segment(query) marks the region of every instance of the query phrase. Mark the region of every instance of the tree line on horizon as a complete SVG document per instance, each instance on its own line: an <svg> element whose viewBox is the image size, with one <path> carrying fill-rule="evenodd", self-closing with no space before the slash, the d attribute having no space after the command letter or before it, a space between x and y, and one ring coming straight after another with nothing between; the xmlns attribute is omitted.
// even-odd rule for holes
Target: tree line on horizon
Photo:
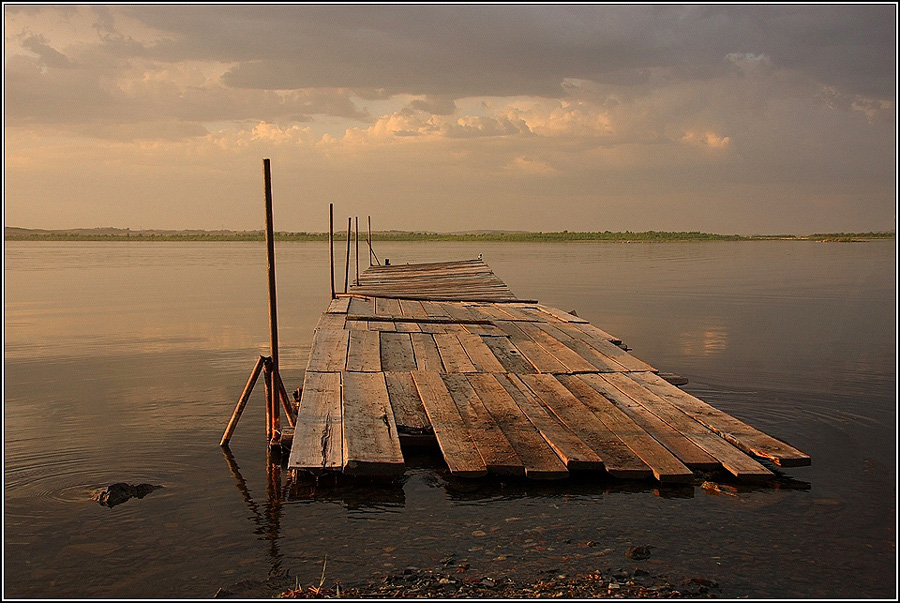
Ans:
<svg viewBox="0 0 900 603"><path fill-rule="evenodd" d="M573 231L564 230L551 232L515 232L447 233L404 231L381 231L372 233L372 241L507 241L511 242L564 241L658 242L667 241L729 241L787 239L825 241L832 240L883 239L894 238L895 232L838 233L822 233L800 236L790 234L778 235L728 235L690 231ZM93 233L89 229L69 230L36 230L5 228L5 240L60 241L264 241L264 231L217 231L209 232L187 231L132 231L128 229L98 229ZM328 241L328 233L313 232L275 232L275 241ZM338 232L333 235L335 241L345 241L348 233Z"/></svg>

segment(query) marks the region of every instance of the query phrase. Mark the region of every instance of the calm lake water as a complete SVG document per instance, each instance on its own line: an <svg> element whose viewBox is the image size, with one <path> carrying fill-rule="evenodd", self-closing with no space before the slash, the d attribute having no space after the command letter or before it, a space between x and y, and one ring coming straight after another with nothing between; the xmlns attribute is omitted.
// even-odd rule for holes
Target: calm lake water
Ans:
<svg viewBox="0 0 900 603"><path fill-rule="evenodd" d="M643 244L575 243L382 243L375 250L393 263L469 259L480 254L517 295L577 313L626 342L643 361L691 379L685 390L812 455L813 466L785 470L779 486L739 488L735 495L711 494L699 487L660 489L653 484L590 479L545 483L489 480L469 483L451 479L431 453L412 455L404 479L395 485L322 487L281 498L268 486L262 393L255 392L226 456L217 444L258 354L268 354L265 248L263 243L5 243L4 442L4 593L6 597L97 598L211 597L218 588L288 570L304 584L319 583L326 555L326 584L339 579L344 585L408 567L432 568L451 555L474 575L531 577L634 566L673 576L700 576L720 582L719 597L896 597L896 258L894 241L846 244L776 241ZM299 386L315 323L329 300L327 246L321 243L287 243L276 245L282 373L289 391ZM122 481L163 485L162 489L109 509L89 499L91 490ZM638 563L624 557L627 546L652 544L652 559Z"/></svg>

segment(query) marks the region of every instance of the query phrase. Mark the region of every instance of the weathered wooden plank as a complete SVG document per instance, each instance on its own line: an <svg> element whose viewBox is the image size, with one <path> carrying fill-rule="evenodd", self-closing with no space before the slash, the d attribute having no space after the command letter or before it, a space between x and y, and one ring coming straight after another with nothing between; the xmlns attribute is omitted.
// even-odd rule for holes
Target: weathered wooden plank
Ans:
<svg viewBox="0 0 900 603"><path fill-rule="evenodd" d="M522 374L539 372L531 363L512 343L508 337L501 337L487 336L482 338L485 344L488 346L504 368L506 372Z"/></svg>
<svg viewBox="0 0 900 603"><path fill-rule="evenodd" d="M331 300L327 312L330 313L338 313L347 314L351 300L350 297L340 297Z"/></svg>
<svg viewBox="0 0 900 603"><path fill-rule="evenodd" d="M404 316L426 317L427 315L420 301L413 300L401 299L399 301L401 312Z"/></svg>
<svg viewBox="0 0 900 603"><path fill-rule="evenodd" d="M420 371L425 371L444 372L444 368L439 351L432 334L428 333L415 333L410 335L411 341L413 347L416 367Z"/></svg>
<svg viewBox="0 0 900 603"><path fill-rule="evenodd" d="M568 473L565 465L527 418L514 399L492 374L484 373L474 373L467 376L469 381L496 422L524 464L527 477L539 479L559 479L567 477Z"/></svg>
<svg viewBox="0 0 900 603"><path fill-rule="evenodd" d="M593 372L597 371L597 367L561 342L549 333L537 327L535 323L528 323L522 322L517 324L520 329L548 352L567 368L567 372L571 373L580 372Z"/></svg>
<svg viewBox="0 0 900 603"><path fill-rule="evenodd" d="M316 331L323 330L340 330L345 328L346 315L326 312L321 315L315 329Z"/></svg>
<svg viewBox="0 0 900 603"><path fill-rule="evenodd" d="M581 323L587 323L588 321L570 313L565 312L556 308L541 304L537 304L536 308L564 322Z"/></svg>
<svg viewBox="0 0 900 603"><path fill-rule="evenodd" d="M396 331L395 323L390 321L380 320L368 320L367 323L367 330L374 331L388 332L392 332Z"/></svg>
<svg viewBox="0 0 900 603"><path fill-rule="evenodd" d="M398 315L402 314L399 302L397 299L393 299L377 297L375 301L375 311L377 315Z"/></svg>
<svg viewBox="0 0 900 603"><path fill-rule="evenodd" d="M430 432L431 427L411 372L386 372L384 374L389 397L395 420L399 432L419 433Z"/></svg>
<svg viewBox="0 0 900 603"><path fill-rule="evenodd" d="M656 374L629 374L629 376L698 422L749 454L768 459L778 465L786 467L805 466L810 464L810 457L786 443L750 426L720 410L700 400L667 382Z"/></svg>
<svg viewBox="0 0 900 603"><path fill-rule="evenodd" d="M695 443L698 434L703 441L703 436L717 437L694 422L694 426L703 430L706 434L700 434L698 429L693 429L691 425L684 426L683 421L678 424L673 424L671 418L655 413L647 404L651 393L626 377L621 373L612 373L604 376L597 374L584 376L584 380L601 393L671 452L688 467L692 469L710 470L722 467L719 461L699 447L703 443ZM689 419L682 414L682 418Z"/></svg>
<svg viewBox="0 0 900 603"><path fill-rule="evenodd" d="M470 309L461 303L447 302L442 302L441 305L442 310L452 319L456 321L470 321L478 319L479 317L469 310Z"/></svg>
<svg viewBox="0 0 900 603"><path fill-rule="evenodd" d="M467 355L464 348L455 334L449 333L433 334L444 368L447 373L471 373L477 370Z"/></svg>
<svg viewBox="0 0 900 603"><path fill-rule="evenodd" d="M608 339L609 335L588 323L560 323L553 325L576 339L580 339L602 354L610 357L629 371L657 371L653 367L624 351Z"/></svg>
<svg viewBox="0 0 900 603"><path fill-rule="evenodd" d="M316 372L339 372L344 370L347 356L350 330L317 329L314 335L306 370Z"/></svg>
<svg viewBox="0 0 900 603"><path fill-rule="evenodd" d="M352 331L364 331L368 330L368 322L364 320L360 320L346 320L344 328Z"/></svg>
<svg viewBox="0 0 900 603"><path fill-rule="evenodd" d="M485 343L481 336L472 334L466 330L466 331L456 333L456 337L462 345L467 355L477 371L482 372L493 372L500 373L505 372L505 368L500 362L489 347Z"/></svg>
<svg viewBox="0 0 900 603"><path fill-rule="evenodd" d="M550 353L521 330L516 322L508 321L497 321L495 324L508 335L509 339L522 355L541 373L569 373L569 369Z"/></svg>
<svg viewBox="0 0 900 603"><path fill-rule="evenodd" d="M653 474L650 468L592 412L576 397L558 381L554 375L542 374L519 375L519 377L550 411L599 455L607 472L616 477L633 479L650 478Z"/></svg>
<svg viewBox="0 0 900 603"><path fill-rule="evenodd" d="M362 298L352 297L350 302L347 313L364 316L369 316L374 315L374 299L370 298Z"/></svg>
<svg viewBox="0 0 900 603"><path fill-rule="evenodd" d="M343 471L349 475L389 476L402 474L405 468L396 425L383 373L344 372L342 376L343 382L343 393L342 397L344 466Z"/></svg>
<svg viewBox="0 0 900 603"><path fill-rule="evenodd" d="M347 371L372 372L378 372L382 371L381 364L380 339L378 331L350 330L349 341L349 349L346 367Z"/></svg>
<svg viewBox="0 0 900 603"><path fill-rule="evenodd" d="M604 468L603 462L599 455L584 442L571 430L538 402L531 390L515 375L495 374L494 378L499 382L515 401L524 414L570 471L583 470L599 471Z"/></svg>
<svg viewBox="0 0 900 603"><path fill-rule="evenodd" d="M446 328L449 323L441 321L442 322L427 322L419 323L420 332L433 334L442 333L446 333Z"/></svg>
<svg viewBox="0 0 900 603"><path fill-rule="evenodd" d="M483 336L506 337L507 334L493 324L464 324L465 330L475 335Z"/></svg>
<svg viewBox="0 0 900 603"><path fill-rule="evenodd" d="M468 431L482 458L489 473L508 475L525 475L525 467L504 435L465 376L461 374L446 374L442 377Z"/></svg>
<svg viewBox="0 0 900 603"><path fill-rule="evenodd" d="M315 472L330 470L340 470L343 465L343 450L341 396L341 372L322 372L306 371L296 422L293 441L288 464L289 468Z"/></svg>
<svg viewBox="0 0 900 603"><path fill-rule="evenodd" d="M656 479L662 482L687 483L693 479L693 473L670 452L625 414L578 375L558 375L557 379L586 406L638 456L650 467Z"/></svg>
<svg viewBox="0 0 900 603"><path fill-rule="evenodd" d="M394 327L397 332L419 333L423 332L420 326L420 323L416 322L408 321L397 321L393 323Z"/></svg>
<svg viewBox="0 0 900 603"><path fill-rule="evenodd" d="M462 477L480 477L487 474L487 468L467 429L464 427L462 418L456 405L439 373L428 371L417 371L412 374L431 425L448 467L453 474Z"/></svg>
<svg viewBox="0 0 900 603"><path fill-rule="evenodd" d="M602 354L584 342L571 336L550 323L530 323L535 328L543 331L576 353L582 358L594 367L596 371L603 372L623 372L627 369L607 355Z"/></svg>
<svg viewBox="0 0 900 603"><path fill-rule="evenodd" d="M416 365L414 352L409 333L380 332L381 363L382 370L387 371L411 371L416 370Z"/></svg>

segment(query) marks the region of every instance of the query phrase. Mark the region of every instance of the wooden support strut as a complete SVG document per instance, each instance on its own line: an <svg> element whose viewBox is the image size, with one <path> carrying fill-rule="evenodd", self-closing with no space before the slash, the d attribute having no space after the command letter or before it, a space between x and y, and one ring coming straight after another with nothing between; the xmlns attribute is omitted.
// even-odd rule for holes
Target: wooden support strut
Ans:
<svg viewBox="0 0 900 603"><path fill-rule="evenodd" d="M358 287L359 283L359 221L358 216L355 219L355 254L356 274L355 283Z"/></svg>
<svg viewBox="0 0 900 603"><path fill-rule="evenodd" d="M255 385L263 368L270 360L268 357L260 355L252 371L245 387L220 442L220 446L227 447Z"/></svg>

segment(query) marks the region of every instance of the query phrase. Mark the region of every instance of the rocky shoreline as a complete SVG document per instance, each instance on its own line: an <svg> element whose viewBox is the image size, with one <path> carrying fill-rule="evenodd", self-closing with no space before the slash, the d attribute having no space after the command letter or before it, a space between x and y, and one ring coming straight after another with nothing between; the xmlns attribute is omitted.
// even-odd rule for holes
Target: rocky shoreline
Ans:
<svg viewBox="0 0 900 603"><path fill-rule="evenodd" d="M217 592L214 598L300 598L304 599L345 598L355 599L372 598L398 599L411 598L446 599L451 598L534 599L553 598L573 599L594 598L713 598L720 596L718 583L702 577L676 577L652 573L640 567L595 570L589 573L568 575L549 570L541 577L526 581L507 576L495 577L469 572L468 564L456 565L449 563L433 569L407 568L399 572L373 578L361 584L347 585L332 581L330 585L285 585L290 581L287 575L275 576L263 581L243 581Z"/></svg>

